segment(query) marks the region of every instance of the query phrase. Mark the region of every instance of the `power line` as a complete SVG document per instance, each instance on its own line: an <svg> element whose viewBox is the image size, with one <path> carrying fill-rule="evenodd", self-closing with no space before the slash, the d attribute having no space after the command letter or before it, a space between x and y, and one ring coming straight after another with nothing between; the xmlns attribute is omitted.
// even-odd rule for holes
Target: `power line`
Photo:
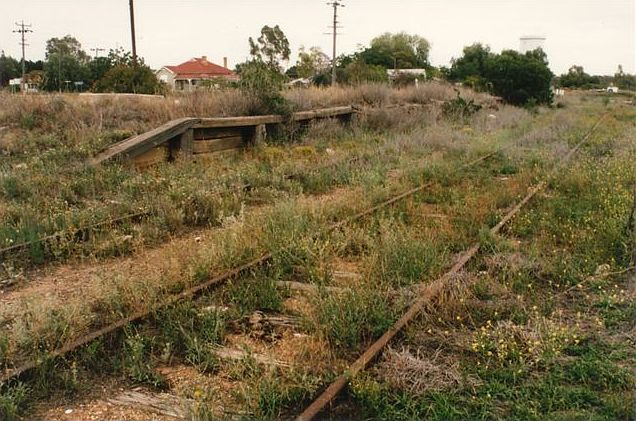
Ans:
<svg viewBox="0 0 636 421"><path fill-rule="evenodd" d="M15 33L20 33L21 39L20 44L22 48L22 69L21 88L23 93L27 93L25 88L26 86L25 76L26 72L25 51L25 46L29 45L25 42L25 34L29 32L33 33L33 30L29 29L33 26L30 24L25 24L23 20L19 23L14 23L19 29L12 31Z"/></svg>
<svg viewBox="0 0 636 421"><path fill-rule="evenodd" d="M337 16L339 7L345 7L342 0L335 0L327 3L327 4L333 7L333 16L332 33L333 39L332 62L332 86L336 86L336 48L337 42L338 28L342 28L338 24Z"/></svg>

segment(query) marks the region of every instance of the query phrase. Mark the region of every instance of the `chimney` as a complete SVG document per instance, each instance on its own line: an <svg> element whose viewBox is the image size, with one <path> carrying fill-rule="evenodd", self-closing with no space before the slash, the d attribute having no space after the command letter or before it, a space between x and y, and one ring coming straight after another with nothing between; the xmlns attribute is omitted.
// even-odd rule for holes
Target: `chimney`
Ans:
<svg viewBox="0 0 636 421"><path fill-rule="evenodd" d="M200 58L204 61L207 61L207 56L204 55Z"/></svg>
<svg viewBox="0 0 636 421"><path fill-rule="evenodd" d="M224 68L228 69L226 68L228 68L228 59L227 57L223 57L223 64Z"/></svg>

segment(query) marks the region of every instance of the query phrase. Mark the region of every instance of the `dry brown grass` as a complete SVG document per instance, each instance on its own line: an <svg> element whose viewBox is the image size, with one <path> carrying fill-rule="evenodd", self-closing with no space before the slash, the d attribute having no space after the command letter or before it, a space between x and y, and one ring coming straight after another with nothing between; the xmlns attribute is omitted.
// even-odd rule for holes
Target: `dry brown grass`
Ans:
<svg viewBox="0 0 636 421"><path fill-rule="evenodd" d="M384 358L377 368L381 378L389 384L392 388L406 392L414 396L422 396L431 391L440 391L455 387L475 386L479 383L477 379L463 377L460 373L459 363L443 356L440 350L436 351L432 356L421 355L419 351L414 354L408 349L397 351L389 348L384 354Z"/></svg>
<svg viewBox="0 0 636 421"><path fill-rule="evenodd" d="M125 129L137 132L176 118L188 117L235 116L254 114L257 108L253 101L238 90L220 90L216 91L198 91L164 97L132 96L84 96L72 94L48 94L23 96L19 95L0 94L0 126L17 126L50 130L95 128L102 129ZM409 103L425 104L455 98L456 92L451 85L433 82L414 87L396 89L384 84L371 84L352 87L293 89L284 92L284 96L291 102L293 109L302 110L342 105L375 106ZM492 97L462 89L461 94L489 106L495 103Z"/></svg>

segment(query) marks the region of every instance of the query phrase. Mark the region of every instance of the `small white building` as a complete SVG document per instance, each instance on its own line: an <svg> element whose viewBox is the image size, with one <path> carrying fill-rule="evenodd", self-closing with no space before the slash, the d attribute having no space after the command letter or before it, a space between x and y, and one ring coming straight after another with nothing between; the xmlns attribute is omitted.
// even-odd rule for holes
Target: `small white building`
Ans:
<svg viewBox="0 0 636 421"><path fill-rule="evenodd" d="M387 74L390 80L393 80L397 78L401 75L410 75L420 79L425 80L426 78L426 69L387 69Z"/></svg>
<svg viewBox="0 0 636 421"><path fill-rule="evenodd" d="M412 80L417 88L420 81L426 81L426 69L415 68L417 69L387 69L387 73L388 77L391 82L399 81L401 77L409 77L413 79L402 79L402 81L407 81Z"/></svg>

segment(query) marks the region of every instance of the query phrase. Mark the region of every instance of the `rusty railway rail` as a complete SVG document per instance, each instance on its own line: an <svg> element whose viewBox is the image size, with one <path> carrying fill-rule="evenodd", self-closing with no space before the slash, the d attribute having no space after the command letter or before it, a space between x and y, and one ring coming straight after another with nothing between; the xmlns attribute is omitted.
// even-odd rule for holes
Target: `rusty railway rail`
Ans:
<svg viewBox="0 0 636 421"><path fill-rule="evenodd" d="M419 284L420 294L401 317L357 359L353 362L345 372L338 377L301 413L297 416L296 421L309 421L315 418L347 385L349 380L367 367L402 329L417 316L432 299L439 295L453 278L480 250L480 244L476 243L463 253L455 264L444 274L429 284ZM576 152L582 147L599 125L605 116L604 113L586 133L583 137L561 160L551 171L545 179L530 189L526 196L510 209L498 223L489 230L492 235L497 234L534 196L545 188L550 180L560 171Z"/></svg>
<svg viewBox="0 0 636 421"><path fill-rule="evenodd" d="M154 214L153 210L149 209L143 209L136 212L126 214L113 218L105 219L96 223L78 227L73 229L67 229L32 240L23 242L0 248L0 262L2 262L2 258L8 255L19 253L34 245L58 240L63 238L74 239L74 243L85 241L92 231L101 227L117 225L130 220L135 221L141 220ZM297 171L284 176L285 179L293 180L298 179L305 175L314 173L331 168L344 164L349 166L357 163L361 160L359 156L356 156L342 161L330 162L318 167L307 168L306 171ZM239 191L249 190L253 186L248 183L243 183L233 186ZM215 197L222 197L226 192L217 191L210 196Z"/></svg>
<svg viewBox="0 0 636 421"><path fill-rule="evenodd" d="M129 220L138 221L150 216L154 214L153 210L149 209L142 209L138 211L126 214L113 218L109 218L98 222L73 229L67 229L32 240L23 242L6 247L0 249L0 262L2 261L2 257L13 253L17 253L33 245L65 238L74 239L76 243L85 241L93 230L107 226L118 225ZM249 184L246 183L236 186L239 190L249 188ZM211 195L213 197L222 196L222 192L216 192Z"/></svg>
<svg viewBox="0 0 636 421"><path fill-rule="evenodd" d="M18 366L6 369L0 375L0 385L38 367L43 359L53 359L58 358L99 338L112 333L132 323L144 320L158 310L176 303L183 299L194 298L206 290L221 285L227 281L268 263L274 258L274 251L268 251L246 263L211 278L206 281L196 285L181 292L167 297L160 303L148 309L140 310L114 322L76 339L34 360L28 361ZM381 209L396 203L425 189L432 186L435 182L425 182L414 188L393 197L333 224L320 231L317 235L338 229L352 222L363 218ZM461 165L457 169L467 169L513 146L514 144L500 148Z"/></svg>

